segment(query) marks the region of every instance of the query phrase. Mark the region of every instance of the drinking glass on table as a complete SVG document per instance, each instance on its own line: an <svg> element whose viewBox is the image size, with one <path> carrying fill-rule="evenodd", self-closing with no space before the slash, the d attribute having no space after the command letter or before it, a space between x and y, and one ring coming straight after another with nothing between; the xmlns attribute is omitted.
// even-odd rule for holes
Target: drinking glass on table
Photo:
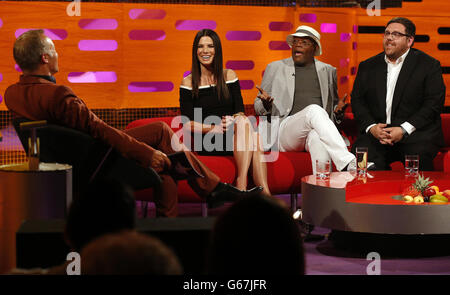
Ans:
<svg viewBox="0 0 450 295"><path fill-rule="evenodd" d="M405 174L409 176L417 176L419 171L419 155L405 155Z"/></svg>
<svg viewBox="0 0 450 295"><path fill-rule="evenodd" d="M367 166L368 152L368 148L366 147L357 147L356 150L357 170L357 174L365 176L367 173Z"/></svg>
<svg viewBox="0 0 450 295"><path fill-rule="evenodd" d="M320 160L316 160L316 164L315 162L316 168L316 179L319 179L326 180L330 178L331 165L330 160L324 160L326 161Z"/></svg>

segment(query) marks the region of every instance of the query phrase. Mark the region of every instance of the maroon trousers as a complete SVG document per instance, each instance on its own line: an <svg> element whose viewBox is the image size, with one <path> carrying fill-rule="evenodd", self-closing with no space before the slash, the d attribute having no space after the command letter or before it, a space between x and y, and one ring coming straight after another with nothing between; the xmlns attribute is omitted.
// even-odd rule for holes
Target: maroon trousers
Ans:
<svg viewBox="0 0 450 295"><path fill-rule="evenodd" d="M167 154L176 152L171 146L172 136L176 136L171 128L165 122L156 122L123 131L139 141L143 142L150 146ZM159 173L162 183L160 187L155 189L154 198L157 216L174 217L178 215L178 206L177 183L169 174ZM191 152L185 151L187 157L194 168L200 173L206 177L187 180L190 186L200 196L204 198L216 187L221 179L207 167ZM178 137L173 140L179 142Z"/></svg>

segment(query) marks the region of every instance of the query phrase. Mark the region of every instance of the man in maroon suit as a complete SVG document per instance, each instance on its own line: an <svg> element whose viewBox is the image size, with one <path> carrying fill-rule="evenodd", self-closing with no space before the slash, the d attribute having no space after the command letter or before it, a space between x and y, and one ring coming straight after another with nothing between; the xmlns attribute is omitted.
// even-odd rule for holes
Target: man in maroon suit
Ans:
<svg viewBox="0 0 450 295"><path fill-rule="evenodd" d="M179 149L178 140L171 144L172 137L176 136L168 125L161 122L153 123L124 131L119 130L108 125L96 116L86 105L69 87L57 84L53 75L58 72L58 54L51 39L46 36L42 30L31 30L18 37L15 42L13 51L15 60L23 72L19 82L8 87L5 93L5 103L14 118L25 118L31 120L46 120L50 123L72 128L86 133L110 145L127 158L135 160L144 167L151 167L161 175L162 185L156 190L155 203L157 210L157 216L173 217L177 215L177 184L169 174L164 173L171 165L170 161L166 154L172 153ZM219 177L203 164L190 151L185 151L187 157L195 169L206 177L191 179L189 182L192 188L202 197L206 198L209 206L214 207L226 201L232 201L247 195L257 193L263 189L259 186L251 191L241 191L228 184L221 183Z"/></svg>

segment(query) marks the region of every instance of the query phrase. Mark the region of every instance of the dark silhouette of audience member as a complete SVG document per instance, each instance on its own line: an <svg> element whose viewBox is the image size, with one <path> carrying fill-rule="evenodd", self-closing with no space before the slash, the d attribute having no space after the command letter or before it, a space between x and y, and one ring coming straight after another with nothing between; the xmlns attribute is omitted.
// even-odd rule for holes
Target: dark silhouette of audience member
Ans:
<svg viewBox="0 0 450 295"><path fill-rule="evenodd" d="M126 230L134 230L136 226L136 215L135 200L132 191L128 186L117 180L113 179L98 179L90 184L82 194L75 198L70 206L66 222L64 234L64 238L71 250L80 253L83 247L93 240L105 234L114 233ZM65 275L68 262L63 264L46 269L37 268L31 270L17 269L12 270L10 274L56 274Z"/></svg>
<svg viewBox="0 0 450 295"><path fill-rule="evenodd" d="M176 255L162 242L158 239L150 236L133 231L123 231L123 232L105 235L93 241L84 247L81 253L81 274L92 275L182 275L182 268Z"/></svg>
<svg viewBox="0 0 450 295"><path fill-rule="evenodd" d="M207 274L257 275L304 274L304 255L303 244L298 224L293 218L286 207L281 204L279 200L261 195L245 198L234 204L218 218L213 228L207 264Z"/></svg>
<svg viewBox="0 0 450 295"><path fill-rule="evenodd" d="M100 179L91 183L83 195L72 201L66 222L65 235L66 242L75 251L80 252L85 245L94 239L105 234L118 232L124 230L131 230L136 228L136 213L135 200L131 189L121 182L113 179Z"/></svg>

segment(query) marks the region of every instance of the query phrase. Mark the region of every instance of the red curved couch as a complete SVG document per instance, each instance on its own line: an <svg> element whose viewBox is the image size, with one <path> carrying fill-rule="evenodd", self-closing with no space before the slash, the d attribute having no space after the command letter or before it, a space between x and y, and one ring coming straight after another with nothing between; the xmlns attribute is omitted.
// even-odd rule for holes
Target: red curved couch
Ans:
<svg viewBox="0 0 450 295"><path fill-rule="evenodd" d="M286 194L291 194L291 208L296 209L297 194L301 192L301 177L312 174L312 166L310 156L308 152L280 152L278 158L275 162L268 162L267 164L269 189L273 195ZM236 168L234 160L232 156L204 156L198 155L199 159L221 178L222 182L233 183L236 176ZM441 114L444 133L445 146L441 150L434 160L435 170L450 172L450 114ZM153 122L158 121L162 121L168 124L175 132L179 131L182 126L179 120L172 120L177 117L156 117L151 118L136 120L127 125L126 129L133 128ZM357 129L352 113L347 113L340 127L341 132L353 143L357 135ZM202 201L188 185L186 181L180 181L178 186L179 202L193 202L198 203ZM137 200L144 201L153 201L153 191L150 189L136 192L135 195ZM391 166L393 170L398 170L403 169L403 165L399 162L395 162ZM207 209L203 202L202 211L202 215L207 216ZM250 178L248 183L251 184Z"/></svg>

